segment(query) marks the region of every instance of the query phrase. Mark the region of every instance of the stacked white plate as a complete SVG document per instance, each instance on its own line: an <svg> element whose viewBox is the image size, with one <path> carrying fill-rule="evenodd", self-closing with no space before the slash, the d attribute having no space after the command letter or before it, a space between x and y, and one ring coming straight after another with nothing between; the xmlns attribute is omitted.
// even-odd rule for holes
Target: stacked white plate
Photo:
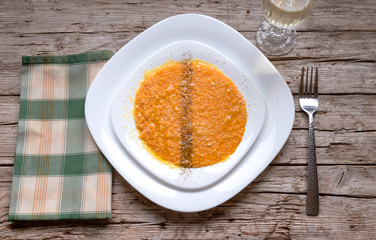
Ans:
<svg viewBox="0 0 376 240"><path fill-rule="evenodd" d="M176 211L189 212L200 211L217 206L234 196L254 180L271 162L285 143L291 131L294 119L294 105L291 93L285 81L274 67L262 53L238 32L222 22L207 16L195 14L183 14L166 19L149 28L120 49L101 70L90 87L86 98L85 113L89 129L98 146L115 169L136 189L150 200L162 206ZM186 58L203 60L217 66L234 82L246 100L248 116L244 137L237 149L226 161L208 167L184 170L170 167L157 160L146 150L138 137L133 118L134 97L145 70L154 68L171 59L178 61Z"/></svg>

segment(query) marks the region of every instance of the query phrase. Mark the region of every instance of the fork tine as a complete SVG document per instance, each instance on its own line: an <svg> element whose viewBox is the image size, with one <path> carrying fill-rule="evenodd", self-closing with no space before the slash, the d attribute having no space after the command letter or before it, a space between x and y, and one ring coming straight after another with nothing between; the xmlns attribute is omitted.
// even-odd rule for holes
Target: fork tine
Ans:
<svg viewBox="0 0 376 240"><path fill-rule="evenodd" d="M313 79L313 67L311 67L311 70L310 83L308 95L308 97L313 97L312 81Z"/></svg>
<svg viewBox="0 0 376 240"><path fill-rule="evenodd" d="M309 72L309 67L307 67L306 77L305 86L305 91L304 96L307 97L308 97L308 86Z"/></svg>
<svg viewBox="0 0 376 240"><path fill-rule="evenodd" d="M314 86L314 93L313 97L316 98L318 98L318 67L316 67L315 81Z"/></svg>
<svg viewBox="0 0 376 240"><path fill-rule="evenodd" d="M302 69L301 78L299 90L299 97L303 97L303 92L304 78L304 70L305 72L304 66Z"/></svg>

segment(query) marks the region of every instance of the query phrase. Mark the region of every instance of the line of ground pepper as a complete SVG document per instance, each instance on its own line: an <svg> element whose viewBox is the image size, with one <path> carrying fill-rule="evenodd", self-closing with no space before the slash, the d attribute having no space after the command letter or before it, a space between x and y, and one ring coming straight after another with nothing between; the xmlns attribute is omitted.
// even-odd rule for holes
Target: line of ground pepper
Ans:
<svg viewBox="0 0 376 240"><path fill-rule="evenodd" d="M193 75L193 70L190 61L186 60L182 61L182 63L184 66L182 74L182 79L180 84L181 90L181 100L182 114L180 118L181 124L182 126L180 134L181 134L181 153L180 166L186 168L191 168L192 166L193 147L192 146L192 112L191 108L192 102L192 88L191 84Z"/></svg>

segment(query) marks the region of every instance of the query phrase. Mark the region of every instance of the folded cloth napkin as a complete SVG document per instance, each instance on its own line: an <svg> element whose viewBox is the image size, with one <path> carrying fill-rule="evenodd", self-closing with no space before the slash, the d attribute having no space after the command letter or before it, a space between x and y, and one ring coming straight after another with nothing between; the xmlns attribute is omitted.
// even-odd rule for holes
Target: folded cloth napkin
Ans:
<svg viewBox="0 0 376 240"><path fill-rule="evenodd" d="M22 67L21 92L17 143L14 164L9 220L30 220L111 218L111 211L112 171L111 167L94 142L87 127L84 112L85 97L89 86L101 68L114 54L110 51L93 51L81 54L61 56L22 56Z"/></svg>

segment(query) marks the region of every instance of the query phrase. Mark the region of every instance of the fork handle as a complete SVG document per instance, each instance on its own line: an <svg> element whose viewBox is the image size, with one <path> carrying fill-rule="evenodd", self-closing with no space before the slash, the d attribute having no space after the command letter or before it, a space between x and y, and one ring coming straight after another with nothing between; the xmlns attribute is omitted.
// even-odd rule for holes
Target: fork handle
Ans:
<svg viewBox="0 0 376 240"><path fill-rule="evenodd" d="M317 216L319 212L319 199L318 184L317 167L316 156L315 137L314 132L313 115L309 113L309 140L308 163L308 182L307 187L308 187L307 191L306 214L312 216Z"/></svg>

